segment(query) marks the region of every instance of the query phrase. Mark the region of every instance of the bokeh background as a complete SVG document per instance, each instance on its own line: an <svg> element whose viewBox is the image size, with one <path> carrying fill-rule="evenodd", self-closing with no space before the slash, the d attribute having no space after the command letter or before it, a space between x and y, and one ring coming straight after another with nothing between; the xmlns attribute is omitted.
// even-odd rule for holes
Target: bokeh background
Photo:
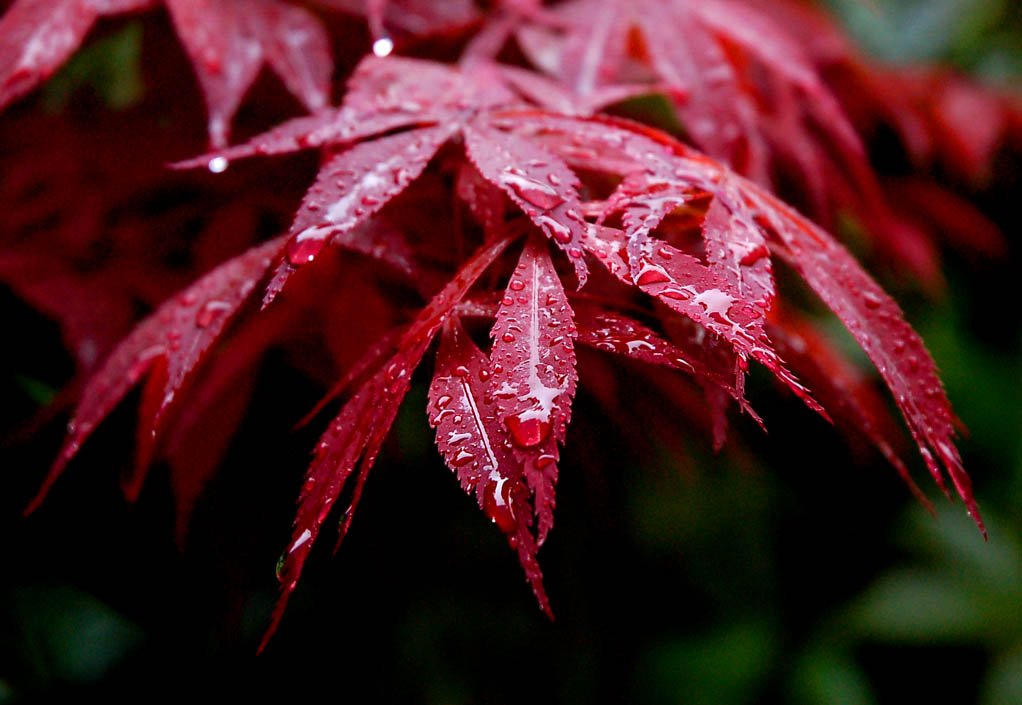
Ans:
<svg viewBox="0 0 1022 705"><path fill-rule="evenodd" d="M462 493L434 450L425 417L425 377L417 377L338 556L316 550L277 636L260 657L255 651L277 593L274 565L289 535L295 495L318 427L288 430L319 398L323 383L300 372L286 353L270 349L223 462L198 500L188 527L177 527L167 468L158 464L136 505L121 500L117 477L132 462L133 397L95 435L37 514L19 517L59 446L66 409L61 392L77 371L50 313L75 305L111 336L229 251L280 230L315 171L315 158L305 155L165 183L159 164L203 149L201 97L187 81L188 65L160 13L99 23L83 51L37 94L0 115L0 176L11 178L10 164L90 151L99 176L68 165L62 187L38 194L40 207L86 229L91 218L120 226L106 241L105 256L129 271L116 273L118 296L101 289L74 301L29 300L0 285L5 330L0 381L3 441L0 480L0 704L76 698L310 698L439 703L585 702L866 705L899 702L1022 703L1022 337L1018 276L1019 170L1002 164L996 181L971 193L1012 245L1001 258L946 255L944 291L929 295L891 273L882 274L937 361L955 409L969 430L960 445L991 534L986 544L960 505L938 496L917 457L909 464L937 506L936 518L924 512L884 462L849 449L841 435L755 374L749 398L768 423L769 436L739 419L724 452L665 418L647 424L657 393L637 368L620 369L621 387L638 400L634 428L621 429L581 387L561 469L556 527L540 556L557 621L540 614L502 537ZM942 62L1008 91L1022 91L1022 4L1003 0L832 0L831 8L867 52L893 63ZM295 111L290 99L265 76L238 118L238 137L259 131ZM245 198L260 202L243 234L229 214ZM124 186L118 191L89 191L92 178ZM166 228L133 248L150 221ZM61 273L21 269L23 276L40 282ZM580 373L599 372L600 359L587 357ZM149 280L155 262L164 279Z"/></svg>

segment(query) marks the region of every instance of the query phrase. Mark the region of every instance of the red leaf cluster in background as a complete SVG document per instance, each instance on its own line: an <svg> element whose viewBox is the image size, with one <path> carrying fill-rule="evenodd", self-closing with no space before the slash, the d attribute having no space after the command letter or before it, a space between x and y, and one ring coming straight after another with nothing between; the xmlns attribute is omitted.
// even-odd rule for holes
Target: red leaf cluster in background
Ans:
<svg viewBox="0 0 1022 705"><path fill-rule="evenodd" d="M995 154L1020 142L1021 114L1013 102L941 73L880 70L859 57L821 13L789 0L576 0L546 5L533 0L507 0L485 12L469 3L243 0L15 1L0 20L0 106L25 95L60 68L100 16L164 7L202 90L212 151L162 170L158 165L197 150L193 140L159 146L140 113L129 130L78 134L62 116L15 118L7 130L0 277L26 301L60 322L84 382L66 442L32 509L89 436L136 383L143 382L136 468L123 482L128 497L137 497L147 465L158 451L171 459L180 514L185 518L229 438L192 442L206 415L228 409L227 421L241 419L253 370L271 344L291 345L326 386L341 377L323 402L348 395L317 446L300 495L297 520L279 570L283 591L270 632L275 628L323 523L344 495L342 538L418 364L435 348L426 414L444 461L515 551L542 610L552 615L536 555L552 527L560 456L578 383L576 344L652 366L681 411L709 417L715 445L724 443L731 403L762 425L744 394L749 361L756 361L814 410L881 451L924 502L897 453L898 433L877 394L856 367L777 291L775 264L782 261L834 312L876 366L937 484L949 477L981 530L982 523L954 442L954 419L933 362L894 302L827 231L849 213L860 221L885 265L934 286L940 280L935 233L991 256L1004 249L1000 233L966 200L924 174L936 162L962 184L991 180ZM268 211L286 219L294 202L274 185L274 168L183 215L132 212L144 193L187 188L214 195L232 161L319 149L321 165L286 234L253 245ZM230 124L264 63L311 114L289 120L236 146L227 146ZM336 11L366 15L375 53L351 68L339 107L329 106L337 42L364 41L329 33ZM873 170L863 142L879 124L893 126L920 173L904 177L892 191ZM619 116L626 100L645 95L663 95L681 129L676 136ZM169 230L199 216L206 221L189 243L193 266L175 272L156 256ZM457 63L391 56L391 50L428 53L430 40L461 48ZM132 159L92 174L104 147L136 137L122 148ZM154 311L117 345L140 303ZM322 360L306 353L312 337L328 348ZM418 297L425 306L410 314L405 303ZM775 195L791 196L812 220ZM196 272L208 272L171 297Z"/></svg>

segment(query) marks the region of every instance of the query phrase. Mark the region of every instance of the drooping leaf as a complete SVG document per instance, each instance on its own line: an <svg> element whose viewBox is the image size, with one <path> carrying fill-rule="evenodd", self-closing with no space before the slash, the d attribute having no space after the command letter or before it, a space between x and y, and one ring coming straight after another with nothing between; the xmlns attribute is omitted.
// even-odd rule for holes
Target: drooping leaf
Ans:
<svg viewBox="0 0 1022 705"><path fill-rule="evenodd" d="M491 361L489 391L496 401L499 422L507 426L515 457L524 464L525 478L535 497L538 544L543 543L552 525L559 453L558 444L564 441L577 381L573 343L576 333L570 307L545 243L532 236L528 241L501 301L491 333L494 342L490 357Z"/></svg>
<svg viewBox="0 0 1022 705"><path fill-rule="evenodd" d="M306 560L322 525L360 459L361 467L352 499L341 527L341 538L346 533L368 472L378 453L409 387L412 373L443 323L482 273L508 246L511 239L505 237L494 239L474 255L420 313L405 333L394 356L356 392L332 422L317 446L316 455L306 474L291 541L286 549L278 574L283 589L260 649L264 647L281 621L288 599L296 586Z"/></svg>
<svg viewBox="0 0 1022 705"><path fill-rule="evenodd" d="M218 267L162 306L134 330L112 353L86 385L63 447L41 488L26 510L31 513L38 506L67 464L99 423L108 415L135 383L155 365L164 383L154 386L146 396L155 400L148 405L143 399L143 412L150 412L141 420L143 438L154 438L161 418L190 373L213 343L219 338L231 317L246 300L284 244L282 236L250 250ZM137 491L140 478L131 482L128 490Z"/></svg>
<svg viewBox="0 0 1022 705"><path fill-rule="evenodd" d="M976 524L985 533L970 481L962 466L961 459L953 441L955 435L951 410L932 359L918 336L904 319L898 306L861 268L852 256L823 231L764 192L750 188L764 206L763 213L768 219L786 257L810 286L839 318L873 362L891 390L935 482L943 489L941 466L947 472Z"/></svg>
<svg viewBox="0 0 1022 705"><path fill-rule="evenodd" d="M455 315L445 323L437 357L435 373L429 389L428 422L436 429L436 444L449 468L455 473L464 491L475 496L479 506L507 537L510 545L518 554L520 562L543 611L552 616L535 554L538 547L530 531L532 510L521 464L512 453L508 429L501 423L495 401L486 392L491 373L490 361L473 343Z"/></svg>
<svg viewBox="0 0 1022 705"><path fill-rule="evenodd" d="M917 499L932 512L932 505L914 481L896 450L898 444L894 432L894 422L882 401L862 376L838 350L806 321L799 320L792 312L786 311L782 314L774 314L768 328L778 350L792 366L807 382L835 420L836 425L847 433L854 434L875 448L895 469Z"/></svg>

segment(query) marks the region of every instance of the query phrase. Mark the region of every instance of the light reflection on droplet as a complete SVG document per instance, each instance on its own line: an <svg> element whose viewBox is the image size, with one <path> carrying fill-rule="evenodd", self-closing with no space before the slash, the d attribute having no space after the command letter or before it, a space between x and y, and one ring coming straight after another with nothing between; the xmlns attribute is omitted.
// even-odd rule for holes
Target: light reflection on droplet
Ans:
<svg viewBox="0 0 1022 705"><path fill-rule="evenodd" d="M373 53L378 57L386 57L393 51L394 45L393 40L388 37L382 37L375 40L372 46Z"/></svg>
<svg viewBox="0 0 1022 705"><path fill-rule="evenodd" d="M207 165L210 172L217 174L222 173L228 168L228 160L222 156L218 156L211 158Z"/></svg>

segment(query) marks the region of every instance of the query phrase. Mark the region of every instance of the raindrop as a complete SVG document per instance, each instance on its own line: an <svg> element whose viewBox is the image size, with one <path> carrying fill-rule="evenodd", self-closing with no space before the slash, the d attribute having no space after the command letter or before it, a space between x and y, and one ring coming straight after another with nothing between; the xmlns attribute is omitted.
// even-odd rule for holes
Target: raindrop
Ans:
<svg viewBox="0 0 1022 705"><path fill-rule="evenodd" d="M862 296L864 302L868 308L875 309L879 307L882 303L882 299L877 295L871 292L864 292Z"/></svg>
<svg viewBox="0 0 1022 705"><path fill-rule="evenodd" d="M510 500L510 487L506 478L502 477L498 479L491 479L484 491L483 509L505 534L510 534L517 529L517 521L511 507Z"/></svg>
<svg viewBox="0 0 1022 705"><path fill-rule="evenodd" d="M513 280L510 284L510 288L514 291L522 291L525 287L523 282L519 280Z"/></svg>
<svg viewBox="0 0 1022 705"><path fill-rule="evenodd" d="M315 238L311 237L302 239L296 237L290 240L287 247L287 258L290 264L294 266L299 266L310 263L323 249L326 243L325 238Z"/></svg>
<svg viewBox="0 0 1022 705"><path fill-rule="evenodd" d="M457 455L452 458L450 462L456 467L461 467L472 461L474 457L472 453L464 450L460 450Z"/></svg>
<svg viewBox="0 0 1022 705"><path fill-rule="evenodd" d="M671 281L670 277L664 271L657 267L648 266L643 269L635 280L637 285L644 286Z"/></svg>
<svg viewBox="0 0 1022 705"><path fill-rule="evenodd" d="M209 172L216 174L222 173L229 167L229 161L224 156L217 156L210 159L207 165Z"/></svg>
<svg viewBox="0 0 1022 705"><path fill-rule="evenodd" d="M195 322L198 327L203 328L209 326L216 318L220 314L230 309L230 304L226 302L218 300L209 300L197 311Z"/></svg>
<svg viewBox="0 0 1022 705"><path fill-rule="evenodd" d="M503 342L508 343L512 343L515 341L515 337L509 332L505 332L502 337Z"/></svg>
<svg viewBox="0 0 1022 705"><path fill-rule="evenodd" d="M534 466L538 469L542 469L548 466L557 459L553 455L547 454L543 454L536 458L534 462Z"/></svg>
<svg viewBox="0 0 1022 705"><path fill-rule="evenodd" d="M535 417L524 419L520 418L523 415L508 417L505 422L511 434L512 439L516 445L522 448L529 448L537 446L549 436L552 427L549 421L543 421Z"/></svg>
<svg viewBox="0 0 1022 705"><path fill-rule="evenodd" d="M748 267L753 265L769 255L769 250L765 244L759 244L743 256L740 260L740 265Z"/></svg>
<svg viewBox="0 0 1022 705"><path fill-rule="evenodd" d="M533 206L546 210L554 208L564 203L564 200L555 190L549 186L529 177L505 170L501 177L502 184L508 187L520 198Z"/></svg>
<svg viewBox="0 0 1022 705"><path fill-rule="evenodd" d="M394 43L392 39L388 37L380 37L373 42L372 49L375 56L380 57L386 57L393 51Z"/></svg>

